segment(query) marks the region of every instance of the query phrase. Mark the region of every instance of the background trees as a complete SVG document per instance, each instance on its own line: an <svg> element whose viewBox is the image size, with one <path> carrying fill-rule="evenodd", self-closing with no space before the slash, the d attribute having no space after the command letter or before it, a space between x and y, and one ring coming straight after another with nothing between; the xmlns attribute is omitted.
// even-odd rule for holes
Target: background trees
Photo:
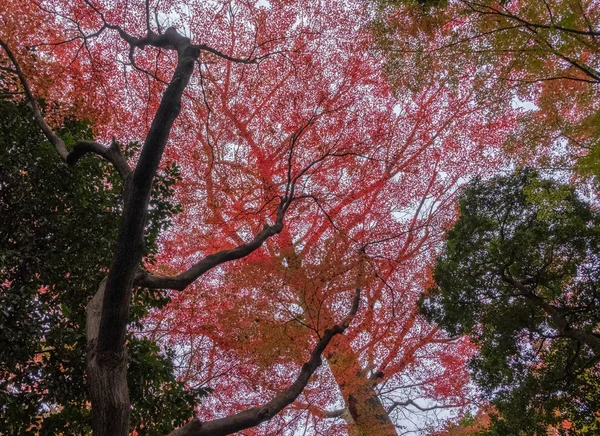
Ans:
<svg viewBox="0 0 600 436"><path fill-rule="evenodd" d="M594 149L598 139L598 32L599 10L595 1L564 1L492 2L488 1L412 2L384 2L379 2L379 14L374 26L381 47L386 53L389 73L401 83L408 81L403 73L409 67L405 64L406 53L416 53L418 61L416 68L428 70L433 65L451 63L455 77L475 75L482 94L499 93L525 109L517 127L505 145L519 165L534 164L546 168L568 170L585 155L597 155ZM586 174L593 175L593 163L586 163L585 159L579 163ZM476 71L465 68L467 64L477 64Z"/></svg>
<svg viewBox="0 0 600 436"><path fill-rule="evenodd" d="M452 334L468 334L480 349L471 364L475 380L497 409L501 419L492 419L491 431L495 434L543 434L549 426L583 433L598 430L598 361L600 354L598 283L598 215L570 187L539 178L534 171L522 171L510 176L472 183L462 196L460 218L448 234L447 249L437 262L434 277L436 284L426 295L423 306L428 315Z"/></svg>
<svg viewBox="0 0 600 436"><path fill-rule="evenodd" d="M592 190L582 182L581 175L595 177L598 162L596 148L598 132L597 124L597 40L598 6L596 2L484 2L380 2L379 18L374 26L381 47L387 54L387 69L393 80L401 86L410 85L415 81L405 77L407 53L418 53L419 68L426 70L437 63L452 62L456 76L476 74L480 93L492 93L499 89L523 111L516 128L504 146L518 167L526 163L542 168L545 174L571 183L591 198L596 196L597 183ZM543 397L548 386L534 386L521 379L510 387L522 386L521 398L529 401L536 395ZM531 422L559 422L561 414L551 417L532 406ZM516 414L526 406L521 403L509 412L506 400L504 412L516 422L524 418ZM496 358L502 361L514 354L498 345ZM506 192L513 188L514 199L502 203L507 206L521 194L518 186L512 185ZM469 244L466 231L457 247ZM471 62L479 65L475 71L463 68ZM462 255L457 248L452 257L457 261ZM520 336L514 337L507 333L511 341L521 341ZM498 367L490 364L488 376ZM595 412L592 405L587 415L593 417ZM597 375L593 375L591 385L597 383ZM484 333L476 329L472 332L476 336ZM588 363L595 369L597 365L593 360ZM483 201L494 202L492 196ZM486 196L480 192L479 201Z"/></svg>

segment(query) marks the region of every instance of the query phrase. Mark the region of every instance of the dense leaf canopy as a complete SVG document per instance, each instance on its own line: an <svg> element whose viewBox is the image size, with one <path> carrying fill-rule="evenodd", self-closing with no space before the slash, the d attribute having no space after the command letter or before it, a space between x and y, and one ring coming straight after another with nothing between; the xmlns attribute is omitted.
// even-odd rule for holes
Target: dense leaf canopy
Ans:
<svg viewBox="0 0 600 436"><path fill-rule="evenodd" d="M379 46L386 54L386 70L398 87L419 86L427 75L422 73L432 69L442 72L438 65L446 65L455 81L474 80L481 96L492 95L510 100L525 110L505 146L518 163L545 167L569 169L584 156L592 156L580 162L580 169L587 175L597 175L598 118L600 113L598 85L600 78L598 67L600 52L598 24L600 20L600 5L595 1L493 1L489 0L419 1L408 0L394 1L380 0L373 27Z"/></svg>
<svg viewBox="0 0 600 436"><path fill-rule="evenodd" d="M59 159L50 161L50 147L39 159L28 145L8 187L19 194L19 179L39 171L55 177L10 202L25 218L6 222L8 235L34 235L47 250L28 252L27 244L6 254L30 279L23 308L31 319L20 348L27 364L51 369L50 339L72 326L80 371L86 353L88 402L74 397L83 423L90 407L96 436L125 436L133 424L140 431L174 431L174 435L294 433L364 436L430 431L469 405L471 391L466 363L477 349L467 337L450 335L421 315L415 302L431 282L430 267L443 246L443 234L458 217L454 199L461 183L525 162L597 175L598 91L597 2L525 2L310 0L0 0L0 71L1 95L31 112L28 138L40 129ZM562 412L573 423L584 410L568 405L556 412L538 393L548 391L543 362L580 374L592 372L596 332L593 326L595 304L570 295L588 295L582 269L593 268L595 214L569 190L541 180L523 183L508 178L505 191L497 181L497 199L506 202L511 233L488 250L485 239L500 228L493 220L470 223L462 236L480 248L456 252L457 272L475 268L470 309L456 314L440 303L430 307L433 318L454 334L469 333L482 348L474 364L476 378L485 373L485 355L497 351L499 385L487 383L489 397L499 401L521 388L533 424ZM516 287L524 294L505 298L513 313L541 324L493 327L501 315L488 308L489 301ZM192 398L176 390L185 386L194 394L215 388L194 410L198 417L177 429ZM504 269L477 263L495 248L513 262ZM175 410L170 424L156 418L158 404L168 402ZM60 417L65 401L38 400L36 409L48 407ZM497 209L480 191L481 214ZM148 367L154 367L162 382L142 380ZM485 348L487 334L507 348ZM545 267L554 246L561 247L551 266ZM19 285L18 278L6 277L5 289ZM531 326L533 339L514 339ZM77 298L68 286L81 276ZM489 226L476 241L478 224ZM528 250L527 255L515 254L517 245ZM5 154L10 161L21 155L15 151ZM59 373L65 359L52 363ZM521 206L523 215L510 215Z"/></svg>
<svg viewBox="0 0 600 436"><path fill-rule="evenodd" d="M545 434L547 424L584 434L598 430L600 404L599 387L600 333L598 329L600 314L598 288L600 281L600 216L568 186L540 178L534 171L524 170L509 176L472 182L462 195L460 205L461 216L448 235L446 251L437 261L434 275L436 286L427 293L422 307L428 316L453 334L469 334L480 350L470 364L475 380L500 413L501 419L494 420L491 431L495 434Z"/></svg>

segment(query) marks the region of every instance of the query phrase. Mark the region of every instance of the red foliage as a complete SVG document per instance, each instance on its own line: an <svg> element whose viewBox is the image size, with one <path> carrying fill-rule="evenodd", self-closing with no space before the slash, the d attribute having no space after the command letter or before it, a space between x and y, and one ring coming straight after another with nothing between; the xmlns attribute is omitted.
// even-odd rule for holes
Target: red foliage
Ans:
<svg viewBox="0 0 600 436"><path fill-rule="evenodd" d="M347 334L334 340L326 354L327 361L296 404L268 426L308 427L313 434L340 434L347 425L341 420L325 420L326 412L349 406L354 392L375 386L385 407L410 399L422 405L464 405L468 379L464 365L473 348L466 339L451 339L419 317L416 303L428 279L428 269L439 248L441 235L455 217L454 195L458 186L471 176L492 171L501 162L499 148L515 120L514 113L489 110L497 101L481 99L467 69L459 81L449 80L447 65L435 64L416 88L392 89L366 27L368 15L364 1L272 1L257 5L252 2L208 2L190 1L149 2L160 23L168 22L198 41L234 57L266 56L257 66L234 63L203 53L162 162L178 162L184 179L176 188L184 211L164 238L154 271L163 274L184 270L201 257L248 241L267 223L273 223L279 197L294 195L282 232L248 257L213 269L185 291L175 294L169 307L148 317L148 334L178 351L180 377L192 386L210 386L216 390L199 408L202 420L223 416L264 400L291 382L320 334L347 313L354 287L362 288L362 307ZM110 28L85 41L77 36L97 32L103 25L97 13L83 1L3 2L11 7L0 7L1 35L15 50L38 95L56 104L55 121L66 113L93 119L99 136L123 140L144 138L175 61L172 53L149 47L135 52L135 65L130 65L128 48ZM108 22L118 24L133 35L141 35L145 26L144 2L96 0L92 2ZM400 426L404 415L419 409L394 408L391 417ZM290 181L295 181L295 192L289 192Z"/></svg>
<svg viewBox="0 0 600 436"><path fill-rule="evenodd" d="M415 92L393 93L381 72L379 56L367 50L368 34L346 30L357 6L329 4L327 10L311 9L313 34L294 26L303 51L267 59L259 68L221 63L203 65L201 102L186 114L186 125L204 126L193 140L168 149L168 156L182 166L185 181L177 192L185 210L166 240L160 261L179 271L190 265L199 254L235 246L247 240L270 220L287 178L302 175L282 234L268 242L266 249L211 273L175 299L154 321L167 344L191 350L181 361L187 382L215 387L215 393L201 408L202 416L212 417L245 407L281 388L293 377L295 366L303 361L315 336L343 314L356 280L357 250L365 245L368 259L363 278L364 304L351 331L330 348L355 361L362 381L381 371L384 403L411 398L448 404L463 404L467 377L463 365L470 356L471 346L463 340L452 341L418 317L416 306L431 261L437 251L441 231L454 219L453 193L467 177L493 169L498 161L498 148L513 119L509 113L493 120L486 116L486 105L474 102L473 84L467 80L454 88L443 80L433 80ZM352 374L337 375L324 368L300 405L282 420L296 418L295 425L304 426L307 418L316 431L338 434L340 422L323 423L322 413L344 405L335 382L352 391ZM331 13L340 18L338 24L329 20ZM232 40L231 52L241 52ZM323 28L313 27L323 19Z"/></svg>

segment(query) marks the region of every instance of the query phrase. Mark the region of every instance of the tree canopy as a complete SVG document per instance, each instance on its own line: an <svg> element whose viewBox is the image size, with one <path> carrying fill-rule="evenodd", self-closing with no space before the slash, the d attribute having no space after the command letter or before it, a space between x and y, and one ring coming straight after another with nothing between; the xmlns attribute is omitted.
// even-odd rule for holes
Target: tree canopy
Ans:
<svg viewBox="0 0 600 436"><path fill-rule="evenodd" d="M438 429L446 415L464 412L472 395L466 363L477 350L469 338L452 336L420 315L416 302L430 282L429 268L444 245L444 232L457 219L455 196L464 181L505 169L510 160L564 168L578 160L582 172L594 175L596 82L594 77L596 6L585 3L579 8L546 2L545 8L518 3L425 2L185 0L3 0L0 4L0 78L3 97L30 111L33 123L55 150L57 175L70 171L88 184L79 210L78 184L64 178L37 188L42 215L52 212L52 198L65 199L65 217L55 224L66 235L53 247L57 272L44 286L59 286L71 276L67 254L86 240L79 232L94 227L93 234L107 242L91 258L77 252L78 267L91 269L81 292L55 313L77 327L81 366L85 362L88 401L79 401L81 414L90 413L94 435L125 435L138 420L137 395L153 407L164 399L154 385L136 390L137 361L163 367L165 380L194 394L210 390L182 427L178 408L170 429L176 435L255 433L389 435ZM147 355L158 356L155 361L134 358L138 341ZM150 413L143 426L168 431ZM84 220L87 211L111 221ZM38 283L31 279L30 294L37 298ZM574 95L572 105L560 96L567 91ZM65 228L83 222L72 236ZM188 405L190 398L168 390ZM89 238L90 250L102 242ZM171 363L178 383L169 376Z"/></svg>
<svg viewBox="0 0 600 436"><path fill-rule="evenodd" d="M415 84L424 79L422 74L405 74L406 70L420 72L446 65L456 80L472 77L478 84L478 92L484 95L493 94L525 108L505 147L519 165L532 165L569 170L581 160L579 168L584 174L596 176L599 106L597 61L600 54L598 25L600 10L596 1L479 1L461 0L444 2L386 1L378 1L378 12L373 27L379 46L386 54L386 68L393 81L400 86ZM411 53L415 53L416 63L408 65Z"/></svg>
<svg viewBox="0 0 600 436"><path fill-rule="evenodd" d="M599 258L599 215L568 186L541 178L532 170L524 170L511 175L472 182L461 196L459 219L449 232L445 252L437 261L434 274L435 286L427 292L423 305L424 312L452 334L469 334L479 351L470 364L474 379L499 412L492 421L490 434L546 434L548 424L569 434L585 434L598 430L600 409L598 361L600 357Z"/></svg>

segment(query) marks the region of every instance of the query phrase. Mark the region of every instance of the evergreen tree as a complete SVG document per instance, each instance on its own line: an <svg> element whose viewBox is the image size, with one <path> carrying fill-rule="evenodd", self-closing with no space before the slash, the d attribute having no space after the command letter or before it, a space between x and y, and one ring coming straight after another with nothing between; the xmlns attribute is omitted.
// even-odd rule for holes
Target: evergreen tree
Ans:
<svg viewBox="0 0 600 436"><path fill-rule="evenodd" d="M542 179L533 171L525 170L511 175L486 181L476 180L464 191L460 203L461 217L448 234L445 254L438 258L434 273L435 285L425 296L422 307L426 314L451 334L468 334L480 348L471 364L474 380L497 409L499 415L493 416L489 434L544 435L549 425L567 434L588 434L600 431L600 329L599 287L600 279L600 214L578 196L572 187Z"/></svg>
<svg viewBox="0 0 600 436"><path fill-rule="evenodd" d="M106 275L118 230L121 204L122 181L109 164L94 158L86 158L74 169L65 165L31 119L29 109L23 104L0 100L0 434L88 434L91 430L89 399L85 376L86 363L85 308L98 283ZM128 380L132 402L131 428L139 434L163 434L188 419L197 400L205 392L187 390L175 378L173 365L168 354L161 353L157 345L140 334L138 321L152 308L162 307L169 299L163 292L140 289L134 295L129 342L129 367ZM151 262L159 229L169 226L171 216L179 209L170 199L172 185L178 177L177 167L166 168L155 184L151 210L146 230L146 260ZM60 131L64 138L91 138L92 132L85 122L69 120ZM128 153L134 153L136 143L126 147Z"/></svg>

